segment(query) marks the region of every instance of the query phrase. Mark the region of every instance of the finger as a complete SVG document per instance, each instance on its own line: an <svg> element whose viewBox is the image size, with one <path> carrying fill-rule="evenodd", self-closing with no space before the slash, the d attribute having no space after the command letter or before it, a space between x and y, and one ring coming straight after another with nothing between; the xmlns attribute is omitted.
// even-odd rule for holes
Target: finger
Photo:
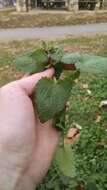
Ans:
<svg viewBox="0 0 107 190"><path fill-rule="evenodd" d="M44 77L49 77L49 78L53 76L54 74L54 69L49 69L45 71L40 73L34 74L31 76L24 78L23 78L18 81L18 85L29 95L31 95L33 93L35 86L40 79Z"/></svg>

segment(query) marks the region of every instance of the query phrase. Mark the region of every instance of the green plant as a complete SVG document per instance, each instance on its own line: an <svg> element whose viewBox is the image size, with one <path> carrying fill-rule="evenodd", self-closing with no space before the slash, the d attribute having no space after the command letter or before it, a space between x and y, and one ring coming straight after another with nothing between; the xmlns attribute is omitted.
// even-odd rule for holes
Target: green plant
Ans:
<svg viewBox="0 0 107 190"><path fill-rule="evenodd" d="M72 87L76 84L75 81L79 76L79 75L83 73L106 74L107 70L107 58L103 58L98 56L94 56L72 53L74 54L65 53L61 47L50 45L43 43L43 46L40 48L24 55L16 59L16 64L17 68L22 70L26 72L32 73L39 72L51 67L54 67L55 71L55 75L53 79L45 78L41 79L38 83L34 95L34 104L36 104L39 117L41 122L45 122L50 119L53 118L55 122L55 127L62 132L62 140L58 150L55 157L55 161L56 167L59 167L64 176L67 176L75 179L76 175L75 171L74 152L70 146L65 145L63 139L67 132L70 126L67 122L65 118L66 110L66 104L70 96Z"/></svg>

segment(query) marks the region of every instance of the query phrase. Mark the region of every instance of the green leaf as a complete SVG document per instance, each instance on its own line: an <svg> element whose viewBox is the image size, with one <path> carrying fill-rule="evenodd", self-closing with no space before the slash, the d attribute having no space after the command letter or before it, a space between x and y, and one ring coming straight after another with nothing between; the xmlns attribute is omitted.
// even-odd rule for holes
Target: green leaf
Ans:
<svg viewBox="0 0 107 190"><path fill-rule="evenodd" d="M53 53L50 53L50 55L52 59L53 60L57 63L61 61L63 54L62 48L56 48L58 49L54 49Z"/></svg>
<svg viewBox="0 0 107 190"><path fill-rule="evenodd" d="M76 172L75 161L74 153L70 146L71 145L64 145L64 147L58 147L55 157L56 163L61 171L62 171L65 176L72 177L72 178L76 176Z"/></svg>
<svg viewBox="0 0 107 190"><path fill-rule="evenodd" d="M47 55L43 49L38 49L34 51L33 51L31 55L31 57L35 59L37 64L38 63L41 64L39 63L46 65L48 60L48 56Z"/></svg>
<svg viewBox="0 0 107 190"><path fill-rule="evenodd" d="M42 78L38 83L36 87L35 96L35 100L37 109L39 116L41 122L45 122L52 118L54 118L57 114L63 110L70 95L71 87L72 89L72 84L68 81L64 81L60 80L57 82L52 79L46 78Z"/></svg>
<svg viewBox="0 0 107 190"><path fill-rule="evenodd" d="M17 69L18 69L24 72L30 73L34 73L42 71L45 69L45 65L47 64L48 58L45 52L41 49L38 49L34 51L16 58L15 62Z"/></svg>
<svg viewBox="0 0 107 190"><path fill-rule="evenodd" d="M55 72L55 76L58 80L62 72L62 66L60 62L54 65Z"/></svg>
<svg viewBox="0 0 107 190"><path fill-rule="evenodd" d="M96 74L107 74L107 58L105 57L91 55L87 55L83 54L82 56L81 54L81 61L76 63L76 68L81 70L80 71L80 72L84 72Z"/></svg>
<svg viewBox="0 0 107 190"><path fill-rule="evenodd" d="M71 81L71 83L75 81L74 80L78 78L80 75L80 71L78 70L74 71L63 71L64 78L67 80Z"/></svg>
<svg viewBox="0 0 107 190"><path fill-rule="evenodd" d="M37 71L37 67L35 63L35 60L33 59L32 58L29 54L27 54L16 58L15 62L16 66L17 69L27 73L31 73L35 72L36 69Z"/></svg>
<svg viewBox="0 0 107 190"><path fill-rule="evenodd" d="M81 73L82 72L90 73L101 74L106 74L107 72L107 58L105 57L90 55L85 54L73 53L69 54L71 53L66 53L62 58L61 62L62 61L65 64L75 64L77 69L79 69Z"/></svg>
<svg viewBox="0 0 107 190"><path fill-rule="evenodd" d="M78 62L80 62L81 58L81 54L77 53L65 53L62 58L61 61L62 63L67 64L74 64Z"/></svg>

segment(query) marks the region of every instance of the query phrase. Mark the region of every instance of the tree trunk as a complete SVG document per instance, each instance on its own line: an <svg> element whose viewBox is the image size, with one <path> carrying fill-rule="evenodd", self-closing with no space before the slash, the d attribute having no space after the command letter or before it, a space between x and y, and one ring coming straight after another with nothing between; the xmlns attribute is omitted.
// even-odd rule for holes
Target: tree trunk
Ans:
<svg viewBox="0 0 107 190"><path fill-rule="evenodd" d="M16 5L16 11L19 12L27 12L31 9L31 5L30 0L17 0Z"/></svg>
<svg viewBox="0 0 107 190"><path fill-rule="evenodd" d="M104 0L103 3L104 10L105 9L107 9L107 0Z"/></svg>
<svg viewBox="0 0 107 190"><path fill-rule="evenodd" d="M68 4L68 10L71 11L78 11L78 0L69 0L66 2L68 2L67 6Z"/></svg>

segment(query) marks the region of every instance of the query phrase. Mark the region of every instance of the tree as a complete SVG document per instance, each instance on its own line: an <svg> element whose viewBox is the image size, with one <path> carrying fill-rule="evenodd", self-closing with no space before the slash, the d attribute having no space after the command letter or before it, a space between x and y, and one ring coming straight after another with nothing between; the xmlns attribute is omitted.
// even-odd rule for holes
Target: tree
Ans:
<svg viewBox="0 0 107 190"><path fill-rule="evenodd" d="M16 3L16 10L19 12L28 12L31 6L31 1L29 0L17 0Z"/></svg>

